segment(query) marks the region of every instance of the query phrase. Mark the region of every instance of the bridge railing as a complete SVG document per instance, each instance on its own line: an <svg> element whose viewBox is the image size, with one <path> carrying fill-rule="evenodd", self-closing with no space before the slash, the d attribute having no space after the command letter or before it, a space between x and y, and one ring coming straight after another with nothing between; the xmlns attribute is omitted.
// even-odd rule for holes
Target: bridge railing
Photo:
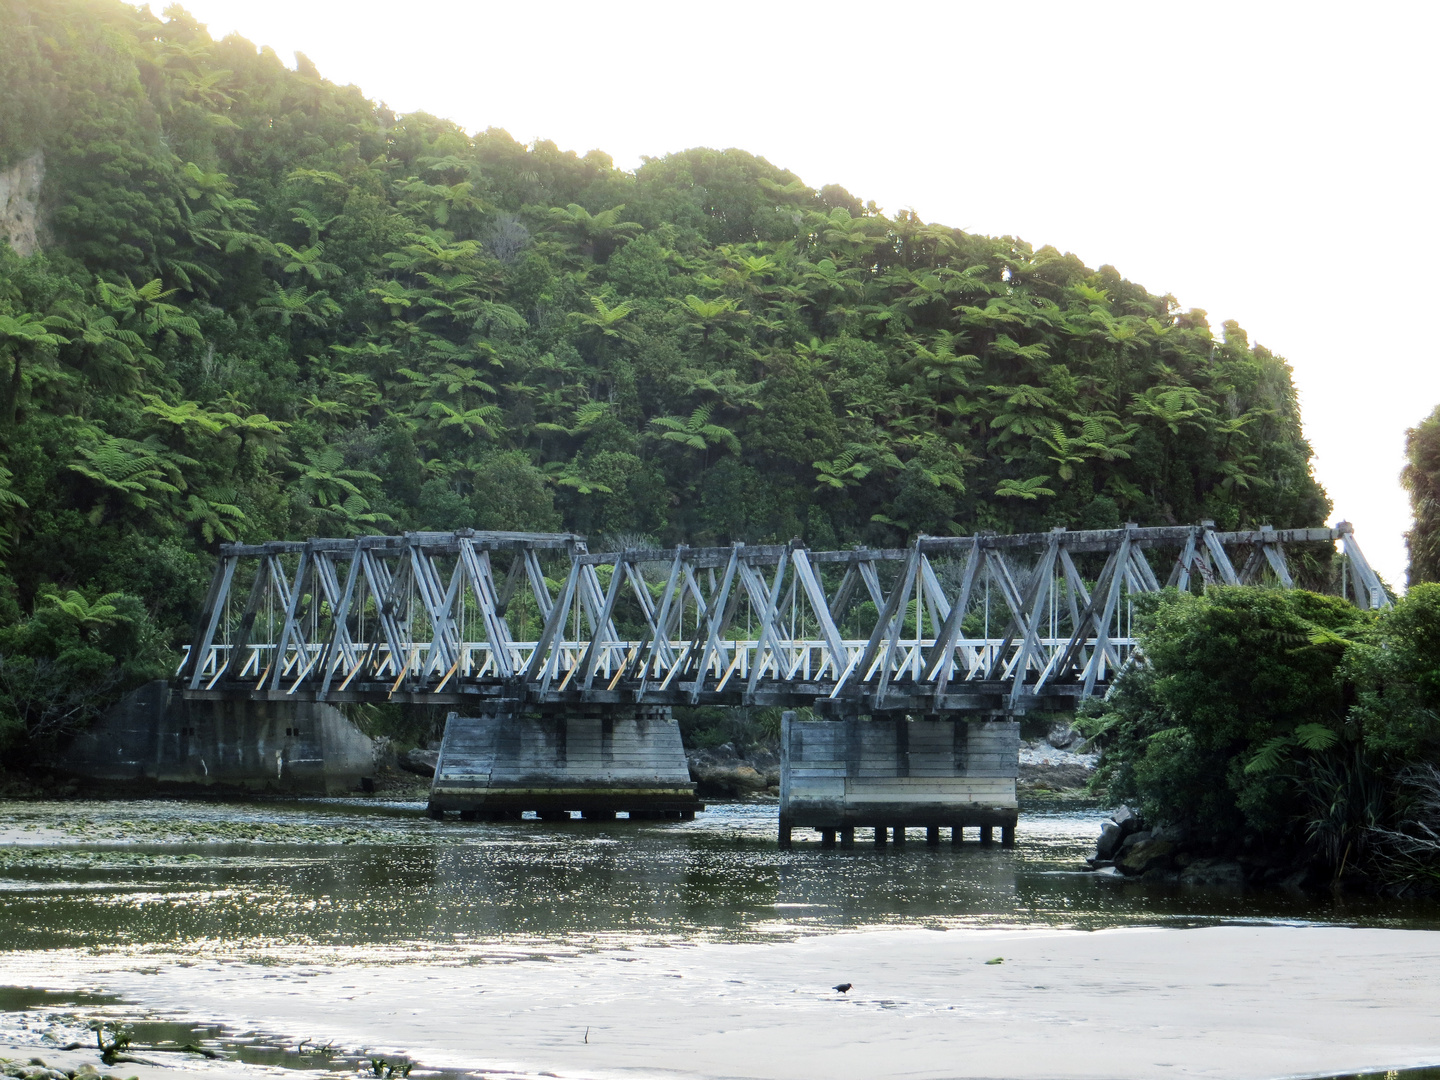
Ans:
<svg viewBox="0 0 1440 1080"><path fill-rule="evenodd" d="M1043 694L1088 695L1102 689L1134 657L1133 597L1162 588L1153 558L1170 563L1164 585L1191 590L1217 584L1295 587L1297 578L1337 589L1365 608L1389 602L1345 522L1333 529L1220 531L1206 522L1196 526L1067 531L1009 536L920 537L907 548L812 552L798 543L591 553L576 535L460 532L223 547L197 636L178 672L188 693L371 699L497 691L542 699L623 694L637 700L742 702L787 693L795 700L862 699L880 709L888 699L943 701L963 684L1001 686L1011 707Z"/></svg>

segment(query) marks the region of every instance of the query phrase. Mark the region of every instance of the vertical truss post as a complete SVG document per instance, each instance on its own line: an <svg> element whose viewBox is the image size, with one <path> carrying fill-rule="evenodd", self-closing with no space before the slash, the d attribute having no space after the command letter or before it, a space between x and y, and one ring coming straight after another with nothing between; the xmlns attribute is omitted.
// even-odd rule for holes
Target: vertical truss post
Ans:
<svg viewBox="0 0 1440 1080"><path fill-rule="evenodd" d="M949 680L949 671L955 645L961 634L963 620L968 610L973 585L983 557L980 537L972 537L970 552L967 557L960 590L936 636L935 644L924 661L923 676L926 681L934 681L937 700L946 691Z"/></svg>
<svg viewBox="0 0 1440 1080"><path fill-rule="evenodd" d="M323 658L322 683L317 695L317 700L324 701L328 695L335 671L334 655L336 643L340 641L343 633L345 642L349 643L347 621L351 604L359 578L361 563L360 540L357 539L351 553L344 590L338 603L332 602L332 617L334 629ZM352 671L359 662L352 645L346 659L350 662Z"/></svg>
<svg viewBox="0 0 1440 1080"><path fill-rule="evenodd" d="M298 648L303 649L305 645L303 633L297 625L307 576L314 556L308 543L301 552L293 587L290 592L286 608L285 620L272 664L271 690L281 690L285 655L290 640L295 639Z"/></svg>
<svg viewBox="0 0 1440 1080"><path fill-rule="evenodd" d="M721 656L727 655L719 639L734 609L730 599L743 544L735 543L732 548L721 583L714 588L704 615L705 644L702 648L699 663L694 667L695 678L690 687L691 704L696 704L706 677L706 672L712 653ZM696 585L696 594L700 595Z"/></svg>
<svg viewBox="0 0 1440 1080"><path fill-rule="evenodd" d="M890 681L892 660L902 631L909 598L917 577L920 554L920 541L918 537L904 565L900 578L893 587L884 611L877 622L860 663L861 683L867 682L875 654L883 643L884 652L880 659L879 679L874 698L875 708L882 708Z"/></svg>
<svg viewBox="0 0 1440 1080"><path fill-rule="evenodd" d="M751 668L746 689L747 698L755 693L766 648L773 650L777 658L777 670L783 670L776 645L783 637L775 622L788 563L788 550L778 558L774 578L767 593L764 587L763 576L746 563L741 565L747 591L750 595L752 607L758 597L763 603L760 632L756 645L754 661Z"/></svg>
<svg viewBox="0 0 1440 1080"><path fill-rule="evenodd" d="M626 558L623 553L617 557L613 566L611 582L600 611L593 621L593 633L582 662L581 671L581 686L587 690L591 688L600 650L604 641L614 642L618 639L613 632L606 633L613 625L612 620L613 610L625 578L624 565ZM595 583L598 589L598 576Z"/></svg>
<svg viewBox="0 0 1440 1080"><path fill-rule="evenodd" d="M1241 584L1240 580L1236 573L1220 540L1214 529L1214 522L1206 521L1201 526L1202 538L1206 549L1223 584L1233 586Z"/></svg>
<svg viewBox="0 0 1440 1080"><path fill-rule="evenodd" d="M1352 525L1346 521L1341 521L1334 530L1342 540L1344 555L1348 558L1351 571L1350 577L1357 606L1365 610L1377 610L1390 607L1391 602L1378 576L1371 567L1355 539Z"/></svg>
<svg viewBox="0 0 1440 1080"><path fill-rule="evenodd" d="M558 666L558 644L578 586L581 566L578 560L572 560L571 569L550 612L525 672L526 680L533 683L544 671L543 693L548 690L550 680ZM554 649L554 663L549 663L547 655Z"/></svg>
<svg viewBox="0 0 1440 1080"><path fill-rule="evenodd" d="M831 658L831 664L838 680L848 662L848 653L823 590L821 583L804 547L797 547L792 554L792 562L795 573L805 593L812 611L815 615ZM853 581L853 567L847 567L846 580Z"/></svg>
<svg viewBox="0 0 1440 1080"><path fill-rule="evenodd" d="M197 627L197 633L187 657L186 669L190 674L190 689L199 688L205 664L205 659L212 645L225 605L238 561L238 556L226 555L218 565L212 579Z"/></svg>

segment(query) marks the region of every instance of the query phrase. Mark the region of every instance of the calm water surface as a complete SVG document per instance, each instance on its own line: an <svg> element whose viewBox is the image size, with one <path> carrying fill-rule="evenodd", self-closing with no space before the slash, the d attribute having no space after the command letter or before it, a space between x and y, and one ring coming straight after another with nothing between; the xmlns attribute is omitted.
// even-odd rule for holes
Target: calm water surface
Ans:
<svg viewBox="0 0 1440 1080"><path fill-rule="evenodd" d="M220 804L179 802L0 804L0 829L28 830L28 842L0 850L0 951L57 949L249 951L278 948L480 949L513 943L568 948L587 942L731 940L898 925L1100 928L1130 924L1195 925L1228 920L1314 921L1415 928L1440 927L1440 910L1433 904L1121 883L1084 874L1082 861L1106 813L1097 809L1030 809L1023 814L1018 848L926 846L917 830L904 848L875 849L866 839L848 851L802 842L786 853L776 848L774 805L717 805L692 822L502 823L431 822L415 805L321 800L306 802Z"/></svg>
<svg viewBox="0 0 1440 1080"><path fill-rule="evenodd" d="M777 849L775 805L718 805L691 822L467 823L426 819L422 805L350 800L278 802L1 803L0 898L0 1043L53 1046L75 1038L89 1041L85 1018L106 1017L135 1021L137 1037L149 1042L201 1040L243 1063L355 1073L370 1067L356 1046L317 1056L222 1015L189 1018L174 1009L98 992L104 984L87 981L87 964L120 961L141 974L187 965L343 963L381 972L386 965L416 961L454 964L554 958L597 950L704 942L750 941L898 926L1097 929L1129 925L1198 926L1230 921L1316 922L1423 929L1440 928L1440 908L1432 904L1118 882L1084 873L1083 859L1107 813L1097 808L1030 808L1022 812L1018 848L926 846L918 829L903 848L874 849L867 832L853 850L822 850L802 832L794 850ZM1413 1080L1440 1080L1427 1071Z"/></svg>

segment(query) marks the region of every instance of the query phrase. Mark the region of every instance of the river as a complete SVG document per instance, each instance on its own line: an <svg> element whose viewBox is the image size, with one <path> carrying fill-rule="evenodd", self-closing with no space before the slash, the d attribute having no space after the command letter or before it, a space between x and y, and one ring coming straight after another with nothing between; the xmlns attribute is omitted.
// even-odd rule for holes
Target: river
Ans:
<svg viewBox="0 0 1440 1080"><path fill-rule="evenodd" d="M1415 932L1440 928L1435 904L1119 882L1084 873L1083 858L1107 813L1096 808L1039 806L1023 810L1017 848L926 846L918 829L904 847L823 850L799 832L794 850L778 850L774 804L718 805L689 822L466 823L428 820L421 805L357 799L227 803L186 801L0 803L0 985L0 1041L13 1046L67 1041L96 1015L135 1022L151 1042L192 1031L253 1069L281 1066L352 1070L367 1051L439 1068L525 1075L808 1075L804 1068L748 1071L640 1054L631 1041L612 1058L575 1060L661 996L689 1009L696 995L762 1014L842 998L851 1006L870 999L841 956L878 986L890 956L915 948L914 977L939 946L1012 954L1019 943L1100 940L1088 932L1170 928L1177 946L1208 927L1232 933L1342 927ZM883 1007L919 1023L937 1007L939 990ZM496 1025L479 1044L452 1037L474 1007ZM335 1044L324 1056L295 1052L301 1038ZM1427 1042L1382 1065L1420 1064ZM853 997L832 991L829 979L856 981ZM1105 942L1155 942L1161 939L1110 934ZM906 1067L906 1075L949 1074Z"/></svg>

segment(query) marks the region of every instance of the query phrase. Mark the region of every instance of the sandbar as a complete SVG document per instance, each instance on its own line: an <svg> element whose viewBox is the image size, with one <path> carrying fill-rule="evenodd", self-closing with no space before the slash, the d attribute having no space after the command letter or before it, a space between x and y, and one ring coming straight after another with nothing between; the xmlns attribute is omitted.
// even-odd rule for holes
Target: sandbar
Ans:
<svg viewBox="0 0 1440 1080"><path fill-rule="evenodd" d="M849 1080L969 1078L1123 1080L1167 1076L1265 1079L1440 1064L1440 932L1305 925L1226 925L1191 929L1128 928L1090 932L1055 930L869 930L754 943L654 944L505 962L463 962L416 945L410 961L377 966L339 952L313 962L233 963L189 957L183 964L92 956L84 961L84 982L160 1012L409 1055L428 1066L568 1077L682 1077L712 1080ZM0 959L0 980L11 984L52 985L81 975L62 956L13 953ZM843 981L854 985L845 995L830 988Z"/></svg>

